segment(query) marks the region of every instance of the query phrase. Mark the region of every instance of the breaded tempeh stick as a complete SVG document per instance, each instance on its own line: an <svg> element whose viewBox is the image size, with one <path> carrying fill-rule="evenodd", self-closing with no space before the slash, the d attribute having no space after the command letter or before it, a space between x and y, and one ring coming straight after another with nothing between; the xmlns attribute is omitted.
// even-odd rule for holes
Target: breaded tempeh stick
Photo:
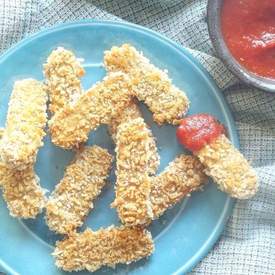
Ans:
<svg viewBox="0 0 275 275"><path fill-rule="evenodd" d="M203 186L207 181L207 177L203 172L204 167L196 157L187 155L180 155L172 162L169 165L161 174L151 179L151 200L154 218L156 219L163 214L166 210L174 205L180 201L184 197L190 195L190 193L197 190Z"/></svg>
<svg viewBox="0 0 275 275"><path fill-rule="evenodd" d="M38 150L43 144L42 140L45 134L44 127L46 126L47 116L46 111L47 95L45 87L39 82L33 79L27 79L15 82L9 105L5 130L4 131L0 148L1 160L11 168L22 170L32 165L35 161Z"/></svg>
<svg viewBox="0 0 275 275"><path fill-rule="evenodd" d="M120 47L112 47L110 51L105 51L104 62L106 67L109 72L120 71L127 73L134 81L133 89L135 94L139 100L144 101L151 111L152 111L154 120L159 124L162 124L166 122L174 124L178 124L181 117L186 114L189 107L189 101L185 93L173 85L166 72L159 69L152 64L150 62L142 53L137 51L132 45L124 44Z"/></svg>
<svg viewBox="0 0 275 275"><path fill-rule="evenodd" d="M137 118L142 118L142 115L135 101L132 101L129 106L124 109L119 116L113 118L109 126L109 130L114 141L115 143L116 141L116 136L119 125L129 122ZM155 175L159 165L159 157L156 144L155 139L151 133L151 141L149 146L150 148L148 152L148 153L152 155L149 157L149 163L147 169L147 173L150 175Z"/></svg>
<svg viewBox="0 0 275 275"><path fill-rule="evenodd" d="M43 190L39 184L39 178L35 174L33 168L28 168L24 170L20 171L8 168L4 163L0 162L0 185L3 191L3 195L4 199L7 203L11 216L22 218L35 218L42 210L45 205L46 199L45 194L45 190Z"/></svg>
<svg viewBox="0 0 275 275"><path fill-rule="evenodd" d="M117 154L117 167L116 198L112 205L117 208L118 215L122 222L128 226L142 224L146 223L147 219L151 219L153 216L150 198L151 187L150 180L148 173L148 168L152 154L151 149L152 134L142 118L138 118L123 124L118 127L116 152Z"/></svg>
<svg viewBox="0 0 275 275"><path fill-rule="evenodd" d="M240 199L246 199L252 197L256 192L258 187L257 180L257 176L255 172L248 162L244 157L232 144L224 134L221 134L217 139L206 145L200 150L194 153L199 159L206 168L205 173L212 178L218 185L221 190L227 192L233 197Z"/></svg>
<svg viewBox="0 0 275 275"><path fill-rule="evenodd" d="M120 228L110 227L105 229L101 229L95 232L90 229L86 229L83 233L75 233L64 240L56 242L56 247L53 254L56 259L56 265L66 271L78 271L86 269L89 271L93 272L104 266L115 267L116 264L129 264L132 262L137 261L152 254L154 250L154 246L151 234L146 229L138 228L118 227Z"/></svg>
<svg viewBox="0 0 275 275"><path fill-rule="evenodd" d="M112 157L108 152L108 151L98 146L94 146L90 147L84 147L83 151L78 152L73 163L67 167L64 177L56 187L50 197L46 206L46 220L50 229L58 233L64 234L69 232L82 225L85 218L93 207L93 201L100 193L105 184L111 167Z"/></svg>
<svg viewBox="0 0 275 275"><path fill-rule="evenodd" d="M131 84L127 76L121 73L113 73L104 78L103 81L98 83L90 89L87 93L83 94L73 106L66 106L54 115L49 124L53 143L61 147L69 149L70 148L77 147L88 139L88 135L90 131L96 129L101 124L108 124L112 118L118 115L130 102L132 94Z"/></svg>
<svg viewBox="0 0 275 275"><path fill-rule="evenodd" d="M61 47L59 47L50 54L44 67L44 74L46 79L47 89L48 90L50 103L49 108L53 114L68 104L72 104L80 97L83 92L83 90L81 86L80 79L85 73L85 71L75 56L72 52Z"/></svg>

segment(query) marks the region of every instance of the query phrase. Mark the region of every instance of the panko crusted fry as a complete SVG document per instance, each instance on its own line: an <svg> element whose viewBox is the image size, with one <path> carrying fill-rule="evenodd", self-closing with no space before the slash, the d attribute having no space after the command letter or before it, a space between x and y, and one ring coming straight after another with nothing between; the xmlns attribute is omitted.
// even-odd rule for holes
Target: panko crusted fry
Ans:
<svg viewBox="0 0 275 275"><path fill-rule="evenodd" d="M152 64L150 62L142 53L137 51L132 45L124 44L120 47L112 47L110 51L105 51L104 62L106 67L109 72L120 71L127 73L134 81L133 89L135 94L139 100L144 101L151 111L152 111L154 120L159 124L162 124L166 122L174 124L178 124L181 117L186 114L189 107L189 101L185 93L172 84L166 72L159 69Z"/></svg>
<svg viewBox="0 0 275 275"><path fill-rule="evenodd" d="M109 130L114 141L115 143L116 141L116 136L119 125L129 122L137 118L142 118L142 115L135 101L132 101L129 106L124 109L119 116L113 118L109 126ZM156 144L155 139L151 133L151 140L150 142L148 154L152 154L149 158L149 163L147 169L147 173L150 175L155 175L159 165L159 157Z"/></svg>
<svg viewBox="0 0 275 275"><path fill-rule="evenodd" d="M0 185L3 191L3 197L6 202L10 212L10 215L15 217L22 218L35 218L42 210L45 205L46 199L44 191L39 184L39 178L35 174L33 168L29 168L20 171L8 168L3 162L0 162Z"/></svg>
<svg viewBox="0 0 275 275"><path fill-rule="evenodd" d="M129 226L143 224L149 219L153 218L152 208L150 200L151 185L148 173L148 168L152 154L151 149L152 135L150 131L142 118L138 118L122 124L118 127L116 152L117 154L117 169L116 198L112 205L112 206L116 207L119 217L123 223Z"/></svg>
<svg viewBox="0 0 275 275"><path fill-rule="evenodd" d="M76 103L71 106L66 106L54 115L49 124L53 143L61 147L68 149L79 146L80 143L85 142L88 138L89 131L96 129L101 124L109 124L112 118L118 115L123 109L129 105L132 97L132 92L131 83L126 75L122 73L112 73L105 77L102 82L98 83L94 86L86 93L82 95Z"/></svg>
<svg viewBox="0 0 275 275"><path fill-rule="evenodd" d="M50 54L44 67L44 74L46 79L47 89L48 90L50 103L49 108L51 113L55 113L62 108L68 104L72 104L80 97L83 92L81 85L80 78L86 73L80 63L72 52L61 47L59 47Z"/></svg>
<svg viewBox="0 0 275 275"><path fill-rule="evenodd" d="M255 172L248 162L244 157L232 144L225 135L222 135L215 140L209 144L204 146L202 149L195 153L204 166L206 167L205 172L208 175L216 182L221 190L227 192L233 197L240 199L246 199L252 197L256 192L258 187L257 180L257 176Z"/></svg>
<svg viewBox="0 0 275 275"><path fill-rule="evenodd" d="M19 170L23 170L32 165L35 161L38 150L43 144L42 140L45 134L44 127L46 126L47 118L46 111L47 95L45 87L39 82L33 79L27 79L15 82L14 88L10 99L5 130L4 131L0 148L0 153L2 161L10 167Z"/></svg>
<svg viewBox="0 0 275 275"><path fill-rule="evenodd" d="M56 247L53 254L56 259L56 265L66 271L78 271L86 269L89 271L93 272L104 266L115 267L116 264L129 264L132 262L137 261L152 254L154 250L154 246L151 234L145 229L134 227L133 228L123 227L116 228L114 227L110 227L105 229L101 229L95 232L87 228L83 233L74 233L64 240L56 242Z"/></svg>
<svg viewBox="0 0 275 275"><path fill-rule="evenodd" d="M97 146L90 147L84 147L83 151L78 152L74 161L66 170L64 177L56 187L46 205L46 220L50 229L58 233L64 234L69 232L82 225L84 219L93 207L93 201L100 193L106 182L112 162L112 156L104 149Z"/></svg>
<svg viewBox="0 0 275 275"><path fill-rule="evenodd" d="M191 194L191 192L195 191L202 187L207 181L207 177L203 172L204 167L196 157L187 155L180 155L172 162L169 165L161 174L157 176L152 178L151 187L152 187L151 194L151 200L154 218L156 219L163 214L166 210L174 205L179 202L182 198Z"/></svg>

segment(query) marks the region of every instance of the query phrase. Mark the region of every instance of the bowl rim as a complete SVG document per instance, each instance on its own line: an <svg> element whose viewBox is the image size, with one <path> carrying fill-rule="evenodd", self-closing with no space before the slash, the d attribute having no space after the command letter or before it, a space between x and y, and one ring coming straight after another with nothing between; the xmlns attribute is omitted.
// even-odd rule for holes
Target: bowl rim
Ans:
<svg viewBox="0 0 275 275"><path fill-rule="evenodd" d="M275 80L259 76L249 71L242 66L234 57L229 50L223 38L220 25L220 18L221 8L224 0L208 0L207 5L207 22L209 35L213 46L218 56L232 73L238 78L250 86L253 86L262 90L269 92L275 93Z"/></svg>

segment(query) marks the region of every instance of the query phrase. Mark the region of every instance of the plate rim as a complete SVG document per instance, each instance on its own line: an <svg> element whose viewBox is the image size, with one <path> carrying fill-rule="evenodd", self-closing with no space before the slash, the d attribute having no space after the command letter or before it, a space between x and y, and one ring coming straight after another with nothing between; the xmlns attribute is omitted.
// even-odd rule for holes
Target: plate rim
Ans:
<svg viewBox="0 0 275 275"><path fill-rule="evenodd" d="M163 43L164 42L186 57L189 62L193 64L195 69L199 72L200 76L207 82L212 89L214 95L219 102L224 112L224 116L226 120L231 133L230 138L233 144L238 148L240 148L238 131L235 124L231 110L220 89L210 74L203 65L199 62L197 58L190 53L188 49L154 30L148 28L140 25L123 21L91 19L81 19L83 20L70 21L63 23L58 23L49 27L42 28L37 32L31 34L17 42L0 55L0 65L11 55L22 47L32 41L50 33L73 27L79 27L85 25L117 26L137 30L150 35L159 40ZM234 205L236 200L228 196L227 197L223 211L212 232L208 237L206 241L191 259L185 263L179 268L173 272L174 275L178 275L192 271L202 259L206 257L220 237L232 213ZM6 265L1 259L0 261L0 265L6 270L10 272L11 267Z"/></svg>

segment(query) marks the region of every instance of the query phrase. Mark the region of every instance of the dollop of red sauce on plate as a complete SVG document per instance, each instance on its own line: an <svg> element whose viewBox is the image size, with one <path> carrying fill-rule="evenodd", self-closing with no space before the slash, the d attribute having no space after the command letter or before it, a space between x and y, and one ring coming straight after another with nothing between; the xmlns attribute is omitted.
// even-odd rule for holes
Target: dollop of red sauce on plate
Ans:
<svg viewBox="0 0 275 275"><path fill-rule="evenodd" d="M235 59L248 70L258 75L269 78L275 78L275 0L224 0L221 15L221 27L224 40Z"/></svg>
<svg viewBox="0 0 275 275"><path fill-rule="evenodd" d="M191 151L198 151L204 147L205 145L210 143L222 134L225 133L225 129L223 125L217 121L217 119L211 115L207 114L196 114L185 118L181 121L180 125L177 130L176 134L179 142L184 146Z"/></svg>

